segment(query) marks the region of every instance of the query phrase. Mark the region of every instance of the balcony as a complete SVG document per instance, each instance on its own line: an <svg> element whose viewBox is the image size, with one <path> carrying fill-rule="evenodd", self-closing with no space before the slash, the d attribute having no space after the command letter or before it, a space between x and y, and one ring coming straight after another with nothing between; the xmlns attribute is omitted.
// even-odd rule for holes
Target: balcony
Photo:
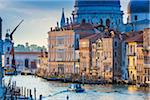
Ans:
<svg viewBox="0 0 150 100"><path fill-rule="evenodd" d="M144 64L144 68L150 68L150 64Z"/></svg>
<svg viewBox="0 0 150 100"><path fill-rule="evenodd" d="M127 56L136 56L136 53L127 53Z"/></svg>

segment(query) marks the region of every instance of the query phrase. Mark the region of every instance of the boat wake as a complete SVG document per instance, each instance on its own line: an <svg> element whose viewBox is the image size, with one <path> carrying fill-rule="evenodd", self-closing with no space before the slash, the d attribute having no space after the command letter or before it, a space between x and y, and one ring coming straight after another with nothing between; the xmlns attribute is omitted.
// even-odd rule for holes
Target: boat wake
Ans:
<svg viewBox="0 0 150 100"><path fill-rule="evenodd" d="M43 99L46 98L54 96L60 94L67 92L68 92L68 90L65 90L52 94L47 95L49 96L43 96Z"/></svg>

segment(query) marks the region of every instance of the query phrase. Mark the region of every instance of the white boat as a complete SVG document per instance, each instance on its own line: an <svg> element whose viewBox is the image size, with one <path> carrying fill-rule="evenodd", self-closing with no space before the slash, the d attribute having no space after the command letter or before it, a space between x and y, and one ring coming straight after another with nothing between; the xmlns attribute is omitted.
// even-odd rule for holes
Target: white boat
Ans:
<svg viewBox="0 0 150 100"><path fill-rule="evenodd" d="M85 91L81 86L80 84L71 84L68 89L68 91L79 92L84 92Z"/></svg>

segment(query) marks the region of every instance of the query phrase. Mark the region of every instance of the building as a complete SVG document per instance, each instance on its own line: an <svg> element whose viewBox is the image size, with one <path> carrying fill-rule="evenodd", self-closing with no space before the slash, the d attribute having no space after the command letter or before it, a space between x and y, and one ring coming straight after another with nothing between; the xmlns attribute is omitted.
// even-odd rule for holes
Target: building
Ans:
<svg viewBox="0 0 150 100"><path fill-rule="evenodd" d="M128 80L128 70L127 63L128 59L127 61L128 56L127 58L127 52L126 54L127 50L127 42L126 44L127 35L126 34L122 34L122 38L121 47L121 66L122 80L126 81L124 80Z"/></svg>
<svg viewBox="0 0 150 100"><path fill-rule="evenodd" d="M135 31L144 30L144 28L149 28L150 26L150 16L149 18L150 10L149 8L150 2L149 0L130 0L130 3L128 5L128 9L127 11L128 15L127 22L126 31Z"/></svg>
<svg viewBox="0 0 150 100"><path fill-rule="evenodd" d="M16 65L16 69L17 71L21 71L21 72L25 70L35 71L37 69L37 65L38 57L39 57L41 53L39 52L15 52L15 57Z"/></svg>
<svg viewBox="0 0 150 100"><path fill-rule="evenodd" d="M73 19L74 23L82 23L80 22L84 19L87 20L85 21L94 25L98 25L99 24L105 27L106 26L110 28L112 28L116 30L122 30L123 21L122 18L123 13L120 9L121 5L120 7L120 0L75 0L75 4L73 12L72 11Z"/></svg>
<svg viewBox="0 0 150 100"><path fill-rule="evenodd" d="M0 16L0 97L3 97L3 93L2 80L3 76L2 63L2 51L3 53L2 47L3 49L2 42L3 42L2 39L2 20Z"/></svg>
<svg viewBox="0 0 150 100"><path fill-rule="evenodd" d="M141 71L144 71L142 70L143 66L143 60L141 58L142 54L137 54L143 51L140 50L142 50L143 40L143 35L141 32L139 35L138 31L135 36L130 37L126 40L127 44L127 52L126 52L128 62L127 60L127 64L128 68L129 81L132 83L136 83L137 81L137 75L139 80L140 78L142 81L142 78L140 77L142 73ZM136 65L139 64L141 65Z"/></svg>
<svg viewBox="0 0 150 100"><path fill-rule="evenodd" d="M44 50L47 50L45 46L42 46L42 47L35 44L30 44L29 46L29 43L24 44L26 45L20 44L18 44L18 45L14 47L16 53L17 52L41 52L42 48Z"/></svg>
<svg viewBox="0 0 150 100"><path fill-rule="evenodd" d="M47 51L43 51L42 49L40 56L38 57L37 68L37 74L40 76L47 76L49 70L48 69L48 52Z"/></svg>
<svg viewBox="0 0 150 100"><path fill-rule="evenodd" d="M143 44L144 50L143 48L144 56L144 83L150 83L150 28L146 28L145 30L144 28L143 38L144 42L143 40Z"/></svg>
<svg viewBox="0 0 150 100"><path fill-rule="evenodd" d="M94 67L91 66L95 64L94 63L97 63L92 61L92 57L94 57L94 54L92 54L92 51L94 52L94 50L92 50L92 46L93 43L99 38L100 34L98 33L99 34L94 34L90 36L85 37L81 39L80 38L79 45L79 49L80 53L79 51L80 55L80 75L84 75L83 74L87 76L89 76L93 74L91 71L96 70L97 72L97 69L93 69L96 67L96 64L95 65Z"/></svg>
<svg viewBox="0 0 150 100"><path fill-rule="evenodd" d="M76 53L76 51L75 51L78 45L77 45L76 41L80 40L79 39L79 35L77 34L72 30L68 30L62 29L63 30L55 31L57 30L52 30L48 32L48 58L49 74L52 75L66 75L67 77L75 73L76 71L75 72L76 67L75 64L77 61L75 60L77 60L75 55Z"/></svg>
<svg viewBox="0 0 150 100"><path fill-rule="evenodd" d="M101 34L99 38L92 44L92 68L96 70L97 70L97 76L100 80L101 79L107 80L112 82L113 80L116 81L120 80L121 78L121 55L120 57L121 53L121 41L119 37L118 38L119 34L116 32L112 31L108 32L110 31L106 29L105 32L101 33L99 34Z"/></svg>
<svg viewBox="0 0 150 100"><path fill-rule="evenodd" d="M136 67L137 73L137 83L144 83L144 60L143 47L143 42L139 43L138 42L137 49L137 69Z"/></svg>
<svg viewBox="0 0 150 100"><path fill-rule="evenodd" d="M3 47L4 61L4 69L7 70L8 69L12 71L12 72L15 71L15 67L16 68L14 64L13 66L13 54L14 50L13 47L13 43L10 39L10 37L9 33L6 33L5 40L3 42Z"/></svg>

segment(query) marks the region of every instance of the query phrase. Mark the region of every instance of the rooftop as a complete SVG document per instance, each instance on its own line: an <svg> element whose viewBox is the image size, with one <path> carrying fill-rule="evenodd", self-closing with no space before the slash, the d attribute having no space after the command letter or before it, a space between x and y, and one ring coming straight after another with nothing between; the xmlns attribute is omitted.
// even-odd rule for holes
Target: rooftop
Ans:
<svg viewBox="0 0 150 100"><path fill-rule="evenodd" d="M139 34L138 34L134 36L130 37L126 39L126 42L143 42L143 33Z"/></svg>

